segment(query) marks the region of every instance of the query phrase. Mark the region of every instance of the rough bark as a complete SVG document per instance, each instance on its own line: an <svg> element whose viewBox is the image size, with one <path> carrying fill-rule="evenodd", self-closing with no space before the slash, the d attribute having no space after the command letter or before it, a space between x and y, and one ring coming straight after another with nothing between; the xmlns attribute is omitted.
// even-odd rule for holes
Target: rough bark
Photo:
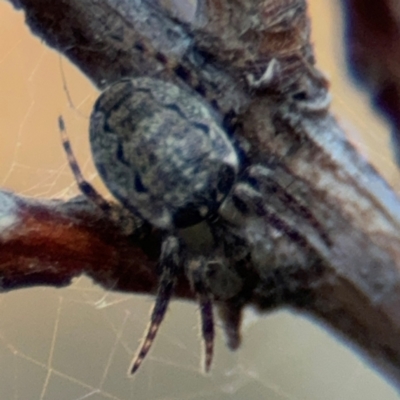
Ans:
<svg viewBox="0 0 400 400"><path fill-rule="evenodd" d="M309 40L309 24L305 0L238 0L226 2L211 0L202 3L195 12L182 14L164 7L162 1L68 0L53 2L33 0L13 0L12 4L25 10L27 23L35 34L70 58L100 87L123 76L151 75L192 86L215 103L223 115L235 110L240 128L235 134L246 139L249 163L265 165L271 171L261 187L266 215L245 218L241 228L247 239L254 263L251 275L243 277L249 288L246 305L252 305L263 311L282 306L289 306L317 317L355 345L398 384L400 379L400 203L388 186L376 172L351 146L329 112L329 98L326 79L314 68L313 52ZM159 250L158 233L139 225L131 236L108 221L85 199L76 199L66 202L32 200L4 192L0 196L1 226L0 272L4 291L35 284L66 285L76 274L87 273L98 283L114 290L154 293L157 283L155 264ZM189 286L182 276L176 296L191 298ZM156 50L143 53L143 45ZM117 204L116 209L122 216L124 212Z"/></svg>

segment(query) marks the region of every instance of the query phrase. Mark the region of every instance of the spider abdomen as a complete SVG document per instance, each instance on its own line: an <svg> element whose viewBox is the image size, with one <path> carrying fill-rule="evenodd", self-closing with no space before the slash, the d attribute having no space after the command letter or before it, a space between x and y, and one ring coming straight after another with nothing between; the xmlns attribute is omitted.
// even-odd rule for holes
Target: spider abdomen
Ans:
<svg viewBox="0 0 400 400"><path fill-rule="evenodd" d="M111 192L125 207L138 214L157 227L165 229L180 228L192 225L200 221L210 214L215 213L234 183L238 167L238 158L235 150L221 126L213 111L204 100L195 94L169 83L149 78L123 79L104 91L97 101L91 116L90 138L95 164L104 182Z"/></svg>

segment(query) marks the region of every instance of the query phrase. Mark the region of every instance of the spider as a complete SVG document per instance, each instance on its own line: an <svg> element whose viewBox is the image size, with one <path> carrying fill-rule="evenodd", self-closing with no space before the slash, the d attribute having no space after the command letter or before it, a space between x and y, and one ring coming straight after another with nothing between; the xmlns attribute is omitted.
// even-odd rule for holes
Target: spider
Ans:
<svg viewBox="0 0 400 400"><path fill-rule="evenodd" d="M161 231L163 236L159 261L160 276L158 289L149 327L138 353L130 369L132 374L137 371L148 353L167 310L177 278L182 273L186 275L198 299L201 318L202 335L205 346L205 371L209 370L212 362L214 338L213 300L223 301L237 295L243 286L242 279L229 264L226 249L230 246L236 249L235 240L228 241L221 211L227 199L234 196L239 205L249 201L256 205L260 197L259 192L247 184L237 182L240 168L238 152L222 128L217 115L200 96L173 84L151 78L125 78L109 86L97 99L90 118L90 142L95 165L106 186L123 207ZM110 205L83 177L73 153L60 117L60 127L63 144L71 168L81 192L112 218ZM231 337L231 347L237 347L239 340Z"/></svg>

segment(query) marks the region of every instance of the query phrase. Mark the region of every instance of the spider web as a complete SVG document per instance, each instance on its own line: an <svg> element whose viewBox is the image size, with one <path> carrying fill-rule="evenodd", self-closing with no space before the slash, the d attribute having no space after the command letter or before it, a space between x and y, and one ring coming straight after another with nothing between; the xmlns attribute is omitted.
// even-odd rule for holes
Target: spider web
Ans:
<svg viewBox="0 0 400 400"><path fill-rule="evenodd" d="M228 352L220 330L217 334L216 353L212 371L208 376L200 371L202 349L198 331L197 306L191 303L174 302L160 331L153 350L134 379L127 378L127 370L148 322L152 298L107 292L92 284L90 280L82 277L66 289L36 288L16 291L0 295L0 399L78 400L175 399L233 399L312 400L375 399L390 400L398 398L394 390L361 359L315 324L301 317L285 312L259 317L250 310L246 313L243 329L243 346L235 353ZM96 177L90 156L86 133L91 106L97 94L90 83L73 67L63 60L64 74L74 107L70 106L64 89L59 56L32 36L24 26L23 15L12 10L8 3L0 2L0 57L2 145L0 149L0 179L2 186L24 195L40 197L66 197L77 193L62 147L57 127L57 118L60 113L64 116L73 147L86 177L101 189L101 183ZM345 108L349 94L338 94L335 106L341 116L346 115L346 125L360 128L361 132L372 132L372 145L358 135L352 139L371 158L377 157L389 180L400 182L389 152L374 154L370 148L383 148L385 144L376 145L384 128L375 121L366 121L367 111L360 109L356 112ZM329 72L336 87L334 69L338 56L319 54L322 69ZM332 11L322 10L329 3L313 0L311 12L336 16ZM327 40L322 30L314 35L319 40ZM339 86L339 93L349 90ZM357 102L350 100L354 111ZM329 29L325 19L323 28Z"/></svg>

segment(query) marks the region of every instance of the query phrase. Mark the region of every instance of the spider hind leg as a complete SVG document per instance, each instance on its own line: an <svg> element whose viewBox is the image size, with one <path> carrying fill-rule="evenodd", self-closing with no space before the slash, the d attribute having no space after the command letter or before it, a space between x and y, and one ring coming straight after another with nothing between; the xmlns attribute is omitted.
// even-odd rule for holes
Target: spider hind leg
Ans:
<svg viewBox="0 0 400 400"><path fill-rule="evenodd" d="M196 257L186 264L187 272L187 276L191 284L193 291L196 293L199 306L201 325L201 332L204 343L204 349L205 353L204 366L205 372L209 371L212 363L214 348L215 327L213 311L213 302L206 284L205 276L207 261L204 257Z"/></svg>
<svg viewBox="0 0 400 400"><path fill-rule="evenodd" d="M205 295L199 295L198 301L200 306L201 327L202 331L202 337L204 341L205 351L205 356L204 367L206 372L209 372L213 359L215 330L214 329L213 306L212 302L209 296Z"/></svg>
<svg viewBox="0 0 400 400"><path fill-rule="evenodd" d="M134 374L139 368L149 351L154 341L160 326L165 316L176 282L177 277L180 272L181 268L180 251L181 247L178 238L172 235L166 238L163 243L161 252L160 263L162 270L155 302L151 315L150 324L139 351L136 356L130 369L130 373Z"/></svg>

